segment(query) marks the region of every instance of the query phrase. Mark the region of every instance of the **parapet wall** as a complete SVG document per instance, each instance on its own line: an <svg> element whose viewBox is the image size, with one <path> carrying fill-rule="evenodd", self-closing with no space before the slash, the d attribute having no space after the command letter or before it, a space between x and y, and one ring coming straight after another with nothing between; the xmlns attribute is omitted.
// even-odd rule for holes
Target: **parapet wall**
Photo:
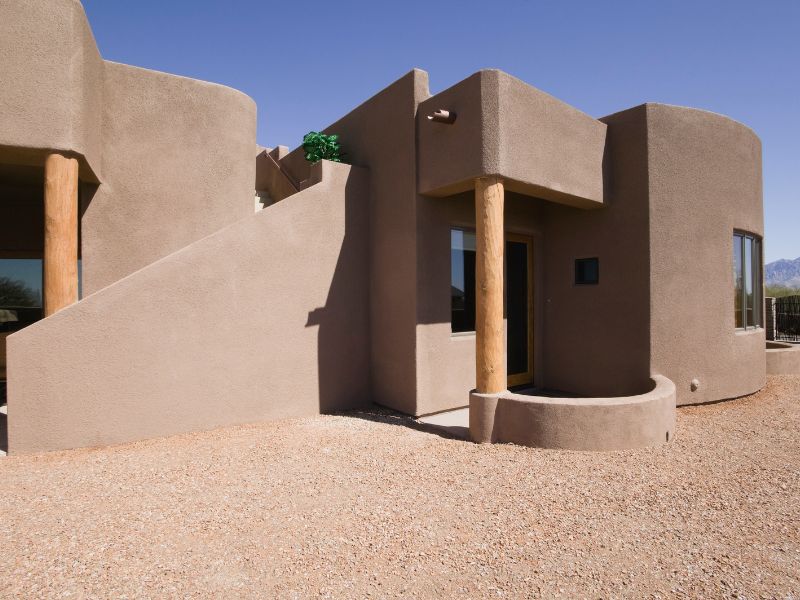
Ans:
<svg viewBox="0 0 800 600"><path fill-rule="evenodd" d="M420 104L417 127L418 137L419 192L426 195L445 196L473 189L475 178L487 175L502 175L507 190L583 208L597 208L604 204L603 162L605 147L606 125L573 107L499 70L483 70ZM440 108L457 113L456 121L450 125L429 121L427 117Z"/></svg>
<svg viewBox="0 0 800 600"><path fill-rule="evenodd" d="M316 165L317 184L166 257L8 338L9 367L8 408L10 453L25 453L111 444L242 423L311 415L326 411L354 408L369 402L367 261L368 211L368 175L364 169L326 162Z"/></svg>
<svg viewBox="0 0 800 600"><path fill-rule="evenodd" d="M766 370L767 374L776 375L800 375L800 345L780 342L768 341L766 345Z"/></svg>
<svg viewBox="0 0 800 600"><path fill-rule="evenodd" d="M656 375L651 381L651 390L641 395L615 398L567 398L528 396L506 392L498 394L470 393L470 437L477 442L507 442L543 448L600 451L629 449L663 444L673 440L675 429L675 386L669 379Z"/></svg>

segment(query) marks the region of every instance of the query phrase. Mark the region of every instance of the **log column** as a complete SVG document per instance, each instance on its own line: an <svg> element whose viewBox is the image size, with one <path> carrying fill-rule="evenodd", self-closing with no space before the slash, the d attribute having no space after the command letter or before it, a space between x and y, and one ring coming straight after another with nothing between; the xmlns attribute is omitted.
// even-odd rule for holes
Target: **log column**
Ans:
<svg viewBox="0 0 800 600"><path fill-rule="evenodd" d="M503 309L504 229L504 187L502 179L494 176L475 179L476 223L476 390L480 393L495 393L503 391L507 388L504 335Z"/></svg>
<svg viewBox="0 0 800 600"><path fill-rule="evenodd" d="M44 176L44 258L43 262L44 316L48 316L78 300L78 160L58 153L52 153L46 157Z"/></svg>

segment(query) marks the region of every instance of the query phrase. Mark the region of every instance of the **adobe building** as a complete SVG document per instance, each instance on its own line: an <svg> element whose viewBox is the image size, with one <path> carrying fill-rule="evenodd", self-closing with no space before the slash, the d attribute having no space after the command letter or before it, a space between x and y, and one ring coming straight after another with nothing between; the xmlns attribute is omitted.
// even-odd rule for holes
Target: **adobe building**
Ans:
<svg viewBox="0 0 800 600"><path fill-rule="evenodd" d="M738 397L763 388L766 372L761 253L763 222L760 141L748 127L720 115L683 107L646 103L597 120L501 71L483 70L436 95L429 93L427 72L413 70L324 130L338 134L350 164L305 161L302 149L256 147L256 106L247 96L230 88L102 60L78 0L11 0L0 8L0 277L41 268L42 293L22 304L0 306L0 336L6 337L1 376L7 378L8 450L21 453L118 443L216 427L359 408L374 403L417 416L468 406L472 439L575 449L618 449L668 442L674 433L675 406Z"/></svg>

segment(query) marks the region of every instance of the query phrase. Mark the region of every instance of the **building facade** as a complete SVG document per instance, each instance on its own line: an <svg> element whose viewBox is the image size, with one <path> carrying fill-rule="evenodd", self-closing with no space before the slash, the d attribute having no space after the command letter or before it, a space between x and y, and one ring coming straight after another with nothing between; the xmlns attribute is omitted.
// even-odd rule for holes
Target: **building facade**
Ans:
<svg viewBox="0 0 800 600"><path fill-rule="evenodd" d="M40 297L0 307L8 401L9 451L26 452L108 444L213 427L356 408L375 403L418 416L470 405L474 439L602 449L661 443L673 434L675 405L714 401L754 393L766 383L762 280L763 220L760 141L749 128L722 115L681 107L647 103L597 120L501 71L483 70L439 93L430 94L426 72L414 69L324 130L339 135L351 165L306 162L302 149L256 147L256 107L248 97L230 88L105 61L100 55L78 0L17 1L0 6L0 118L0 277L43 269ZM253 213L254 190L269 206Z"/></svg>

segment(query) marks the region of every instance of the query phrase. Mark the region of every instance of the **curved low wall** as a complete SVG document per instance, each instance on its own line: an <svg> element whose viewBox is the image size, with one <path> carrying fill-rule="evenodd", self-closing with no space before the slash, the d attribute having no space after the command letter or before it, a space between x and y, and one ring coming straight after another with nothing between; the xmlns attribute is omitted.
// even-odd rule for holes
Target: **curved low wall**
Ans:
<svg viewBox="0 0 800 600"><path fill-rule="evenodd" d="M670 441L674 436L675 422L676 388L672 381L657 374L652 379L653 390L641 395L615 398L557 398L521 395L508 392L497 394L480 394L473 391L470 395L470 437L477 443L506 442L544 448L599 451L618 450L659 445Z"/></svg>
<svg viewBox="0 0 800 600"><path fill-rule="evenodd" d="M767 374L778 375L800 375L800 345L796 345L787 343L767 341L766 346L766 370Z"/></svg>

